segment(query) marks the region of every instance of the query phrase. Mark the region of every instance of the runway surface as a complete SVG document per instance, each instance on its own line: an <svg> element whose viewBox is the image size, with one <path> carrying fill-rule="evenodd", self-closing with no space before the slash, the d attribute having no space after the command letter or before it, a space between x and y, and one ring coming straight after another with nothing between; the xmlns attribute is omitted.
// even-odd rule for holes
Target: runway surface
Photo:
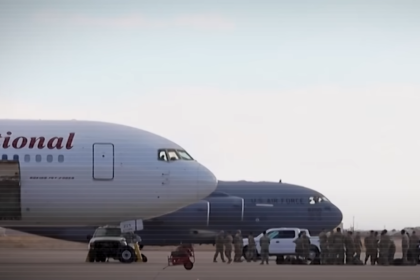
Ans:
<svg viewBox="0 0 420 280"><path fill-rule="evenodd" d="M159 280L167 279L176 280L191 280L258 279L285 279L289 280L298 279L312 280L317 279L327 280L346 279L400 279L420 279L420 266L406 267L387 266L389 267L371 266L309 266L276 265L273 260L268 266L257 263L233 263L229 265L221 262L217 263L212 263L213 253L209 252L197 252L195 266L191 271L187 271L181 266L166 268L168 252L143 251L150 261L146 263L140 263L124 264L114 261L107 263L85 263L86 251L80 250L71 250L67 251L51 250L47 251L20 249L0 249L0 279L5 280L25 279L38 280L55 280L86 279L93 280L124 279L128 280L132 279Z"/></svg>

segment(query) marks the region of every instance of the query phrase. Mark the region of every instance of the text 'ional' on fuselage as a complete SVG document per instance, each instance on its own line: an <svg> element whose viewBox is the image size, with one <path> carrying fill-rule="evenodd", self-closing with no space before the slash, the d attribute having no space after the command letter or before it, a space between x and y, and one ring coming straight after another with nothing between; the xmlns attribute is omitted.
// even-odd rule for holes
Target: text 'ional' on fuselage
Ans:
<svg viewBox="0 0 420 280"><path fill-rule="evenodd" d="M20 136L14 137L12 132L8 131L5 135L0 134L0 141L2 141L1 145L3 149L13 148L14 149L20 149L25 148L34 149L34 148L38 149L42 149L46 148L51 150L55 149L59 150L65 148L69 150L73 148L73 141L75 136L74 132L69 133L68 137L57 137L59 136L48 138L42 136L38 137L30 137Z"/></svg>

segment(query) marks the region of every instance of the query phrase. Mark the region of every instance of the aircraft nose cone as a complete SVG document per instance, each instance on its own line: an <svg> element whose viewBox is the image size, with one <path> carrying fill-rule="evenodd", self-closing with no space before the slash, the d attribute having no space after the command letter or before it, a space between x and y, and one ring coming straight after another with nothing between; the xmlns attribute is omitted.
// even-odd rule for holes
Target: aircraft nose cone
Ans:
<svg viewBox="0 0 420 280"><path fill-rule="evenodd" d="M217 187L217 183L218 181L215 175L208 169L204 166L200 164L199 170L198 183L198 199L202 199L206 197L215 191Z"/></svg>
<svg viewBox="0 0 420 280"><path fill-rule="evenodd" d="M342 222L343 218L343 214L342 212L337 206L333 205L334 220L335 220L336 227L340 225Z"/></svg>

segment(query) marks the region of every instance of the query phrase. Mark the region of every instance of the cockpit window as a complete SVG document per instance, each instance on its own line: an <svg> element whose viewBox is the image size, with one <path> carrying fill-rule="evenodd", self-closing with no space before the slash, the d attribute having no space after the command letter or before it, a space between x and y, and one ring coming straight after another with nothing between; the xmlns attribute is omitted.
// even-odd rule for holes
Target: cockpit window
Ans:
<svg viewBox="0 0 420 280"><path fill-rule="evenodd" d="M178 153L182 160L193 160L193 158L184 150L177 150Z"/></svg>
<svg viewBox="0 0 420 280"><path fill-rule="evenodd" d="M179 160L179 157L176 151L174 150L169 150L167 151L169 160L172 161Z"/></svg>
<svg viewBox="0 0 420 280"><path fill-rule="evenodd" d="M185 150L165 149L159 149L158 152L158 160L163 161L167 161L186 160L190 160L188 161L194 160Z"/></svg>
<svg viewBox="0 0 420 280"><path fill-rule="evenodd" d="M158 153L158 160L163 161L168 161L168 156L167 158L166 150L159 150Z"/></svg>
<svg viewBox="0 0 420 280"><path fill-rule="evenodd" d="M310 197L309 198L309 203L312 204L316 204L324 202L326 202L329 200L322 196L312 196Z"/></svg>

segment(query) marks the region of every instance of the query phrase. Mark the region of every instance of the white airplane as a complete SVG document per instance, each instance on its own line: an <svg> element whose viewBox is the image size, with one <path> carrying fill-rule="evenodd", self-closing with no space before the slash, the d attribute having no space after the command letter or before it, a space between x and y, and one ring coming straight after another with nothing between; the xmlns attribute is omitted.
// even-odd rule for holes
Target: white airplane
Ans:
<svg viewBox="0 0 420 280"><path fill-rule="evenodd" d="M141 221L173 212L210 195L217 188L217 179L210 171L191 157L182 147L162 137L140 129L110 123L87 121L12 120L0 120L0 226L36 226L57 225L61 226L100 225L120 223L127 221Z"/></svg>

